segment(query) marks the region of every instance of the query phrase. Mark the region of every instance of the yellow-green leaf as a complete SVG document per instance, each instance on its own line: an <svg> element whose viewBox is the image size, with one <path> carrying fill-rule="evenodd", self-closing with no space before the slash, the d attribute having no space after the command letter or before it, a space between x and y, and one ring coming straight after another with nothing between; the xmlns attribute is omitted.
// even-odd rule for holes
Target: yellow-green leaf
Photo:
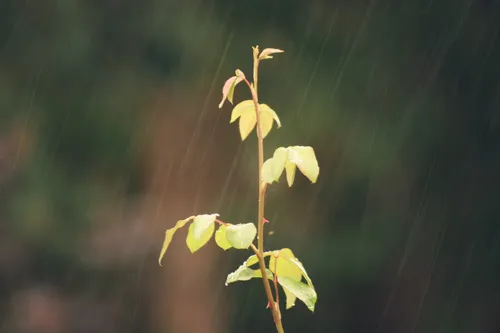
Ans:
<svg viewBox="0 0 500 333"><path fill-rule="evenodd" d="M173 236L176 231L181 228L187 223L191 221L191 220L195 218L195 216L191 216L186 219L183 220L179 220L174 227L167 230L166 231L165 237L160 254L158 262L161 267L161 261L168 248L168 247L171 242Z"/></svg>
<svg viewBox="0 0 500 333"><path fill-rule="evenodd" d="M253 278L262 278L262 274L260 270L261 269L253 269L249 268L244 264L242 264L237 270L231 273L227 276L225 284L226 286L230 283L236 282L239 281L247 281ZM273 273L266 269L267 278L272 280L273 278Z"/></svg>
<svg viewBox="0 0 500 333"><path fill-rule="evenodd" d="M260 120L262 132L262 137L265 138L268 134L272 128L273 122L275 120L277 124L277 128L281 127L281 123L275 111L270 108L267 104L260 104Z"/></svg>
<svg viewBox="0 0 500 333"><path fill-rule="evenodd" d="M261 53L259 57L259 60L267 59L271 59L274 57L270 55L276 53L280 53L284 52L283 50L274 48L265 48Z"/></svg>
<svg viewBox="0 0 500 333"><path fill-rule="evenodd" d="M296 165L303 174L313 183L315 183L319 174L319 168L317 160L314 151L312 147L298 146L294 146L292 147L288 147L288 160Z"/></svg>
<svg viewBox="0 0 500 333"><path fill-rule="evenodd" d="M269 263L269 267L271 271L279 276L286 276L300 281L302 276L302 272L296 264L291 262L290 259L294 259L295 257L292 251L288 248L284 248L276 252L275 255L271 256Z"/></svg>
<svg viewBox="0 0 500 333"><path fill-rule="evenodd" d="M287 182L290 188L293 185L296 171L296 166L295 164L288 161L286 161L285 166Z"/></svg>
<svg viewBox="0 0 500 333"><path fill-rule="evenodd" d="M236 105L233 109L231 114L230 123L232 123L238 119L241 116L246 113L254 113L255 115L255 108L253 100L244 100Z"/></svg>
<svg viewBox="0 0 500 333"><path fill-rule="evenodd" d="M186 240L187 245L191 252L194 253L208 242L212 236L214 232L215 227L214 223L216 218L219 214L206 214L202 215L199 215L195 217L193 222L190 226Z"/></svg>
<svg viewBox="0 0 500 333"><path fill-rule="evenodd" d="M273 157L265 161L262 168L262 181L269 184L273 183L274 181L278 181L284 169L287 158L287 151L284 147L280 147L275 150Z"/></svg>
<svg viewBox="0 0 500 333"><path fill-rule="evenodd" d="M245 262L246 266L249 267L253 265L258 263L258 259L256 255L251 255ZM264 258L273 254L275 252L273 251L267 251L263 253L263 256Z"/></svg>
<svg viewBox="0 0 500 333"><path fill-rule="evenodd" d="M301 281L302 274L301 270L293 263L289 260L296 258L293 253L289 248L285 248L275 252L275 254L270 258L269 265L269 269L279 277L287 277L297 281ZM286 299L286 309L292 308L295 304L296 296L289 290L285 287L283 287L285 293Z"/></svg>
<svg viewBox="0 0 500 333"><path fill-rule="evenodd" d="M243 141L246 138L256 125L256 119L255 106L253 100L245 100L236 105L233 110L231 116L230 123L234 122L235 120L240 119L239 124L240 135Z"/></svg>
<svg viewBox="0 0 500 333"><path fill-rule="evenodd" d="M290 258L289 260L299 268L302 274L302 275L306 280L309 286L313 288L314 290L314 287L312 281L308 275L305 269L300 261L296 258Z"/></svg>
<svg viewBox="0 0 500 333"><path fill-rule="evenodd" d="M224 250L226 250L232 247L232 246L227 239L226 234L226 227L227 226L223 225L219 227L215 234L215 239L218 246Z"/></svg>
<svg viewBox="0 0 500 333"><path fill-rule="evenodd" d="M239 122L239 126L240 134L242 141L246 139L247 137L252 131L256 124L256 116L255 111L251 112L247 112L241 115Z"/></svg>
<svg viewBox="0 0 500 333"><path fill-rule="evenodd" d="M283 277L278 276L278 281L281 286L286 290L287 290L297 298L301 300L307 307L310 311L314 312L315 304L317 300L317 295L314 289L310 286L304 283L285 276Z"/></svg>
<svg viewBox="0 0 500 333"><path fill-rule="evenodd" d="M245 224L240 224L228 226L226 229L226 235L227 239L232 246L237 249L248 249L256 237L257 231L256 226L252 223L247 223Z"/></svg>

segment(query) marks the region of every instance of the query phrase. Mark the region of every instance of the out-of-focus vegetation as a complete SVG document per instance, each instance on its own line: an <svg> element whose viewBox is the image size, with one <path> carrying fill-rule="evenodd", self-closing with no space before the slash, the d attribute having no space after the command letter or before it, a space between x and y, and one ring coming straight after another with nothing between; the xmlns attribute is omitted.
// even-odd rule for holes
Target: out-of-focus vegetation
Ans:
<svg viewBox="0 0 500 333"><path fill-rule="evenodd" d="M267 239L270 249L292 243L311 275L320 296L313 316L298 304L285 319L286 332L497 332L500 328L496 311L499 305L500 216L498 206L500 175L500 5L495 1L323 1L169 1L165 0L125 1L23 1L5 0L0 5L0 329L5 332L255 332L271 327L259 282L227 292L214 265L224 265L229 273L246 255L223 262L216 247L195 259L183 254L172 267L160 268L155 263L165 228L196 211L218 211L232 221L253 221L256 195L254 145L227 139L238 134L218 107L221 83L249 56L249 45L274 46L286 50L279 62L263 65L259 87L262 102L272 100L284 126L267 137L268 147L301 144L314 146L322 172L315 187L300 179L291 191L284 182L267 194L270 208L266 214L274 234Z"/></svg>

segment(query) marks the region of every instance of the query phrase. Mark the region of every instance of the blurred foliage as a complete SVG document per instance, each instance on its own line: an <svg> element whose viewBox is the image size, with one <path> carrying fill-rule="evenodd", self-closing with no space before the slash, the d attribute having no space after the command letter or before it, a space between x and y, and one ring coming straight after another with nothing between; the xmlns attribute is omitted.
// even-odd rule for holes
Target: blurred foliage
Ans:
<svg viewBox="0 0 500 333"><path fill-rule="evenodd" d="M497 1L323 1L169 1L165 0L87 1L73 0L27 1L4 0L0 5L0 130L5 134L17 126L30 132L15 144L9 159L1 157L2 171L12 176L5 182L2 174L0 206L3 238L29 245L36 266L21 279L36 280L48 274L53 284L71 284L64 274L81 275L82 290L121 284L129 275L91 271L77 260L81 238L91 226L92 212L99 204L121 198L131 201L146 191L140 164L147 109L165 84L193 100L201 107L177 110L203 122L212 117L221 117L211 133L237 142L237 129L221 124L229 120L228 109L217 110L218 88L240 63L245 73L251 73L250 46L275 46L286 50L279 60L261 66L260 95L279 115L284 127L267 137L267 157L276 147L302 143L315 147L321 168L318 189L300 178L291 194L279 186L269 192L269 216L276 234L269 238L269 246L294 242L294 250L307 267L320 295L314 317L297 307L286 316L285 326L292 332L429 332L495 332L500 328L494 311L498 305L500 234L498 205L500 154L500 7ZM267 315L259 306L265 298L258 283L226 291L237 293L230 317L232 326L252 331L269 328ZM219 211L231 220L254 215L254 184L231 180ZM253 179L256 160L253 147L239 147L236 165L245 179ZM33 143L25 164L19 160L19 146ZM195 138L196 143L210 151L219 149L204 138ZM235 102L249 97L237 92ZM396 316L398 306L408 311ZM146 320L135 325L146 328ZM243 259L234 258L234 267Z"/></svg>

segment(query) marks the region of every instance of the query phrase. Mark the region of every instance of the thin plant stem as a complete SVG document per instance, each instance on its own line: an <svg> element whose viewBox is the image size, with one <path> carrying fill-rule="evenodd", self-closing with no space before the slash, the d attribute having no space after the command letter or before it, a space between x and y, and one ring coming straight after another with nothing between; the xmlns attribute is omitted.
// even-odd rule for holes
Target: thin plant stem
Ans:
<svg viewBox="0 0 500 333"><path fill-rule="evenodd" d="M266 267L264 257L264 207L265 209L264 201L267 184L262 181L262 168L264 161L264 156L263 139L260 118L260 107L258 101L257 87L258 77L258 68L259 60L254 56L254 86L245 78L244 80L250 89L255 108L256 115L256 119L258 146L258 212L257 226L258 232L258 243L256 255L258 259L265 291L272 314L276 328L278 333L284 333L284 331L281 319L281 313L279 307L279 303L275 302L272 292L270 284L267 277ZM254 251L255 253L255 246L253 246Z"/></svg>

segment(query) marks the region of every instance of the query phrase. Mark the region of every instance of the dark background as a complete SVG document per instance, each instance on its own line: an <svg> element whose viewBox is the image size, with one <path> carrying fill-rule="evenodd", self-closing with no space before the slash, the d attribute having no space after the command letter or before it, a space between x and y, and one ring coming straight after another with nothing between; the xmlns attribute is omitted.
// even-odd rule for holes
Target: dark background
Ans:
<svg viewBox="0 0 500 333"><path fill-rule="evenodd" d="M178 232L161 268L156 264L165 229L189 215L218 212L223 220L235 223L253 221L256 216L256 142L254 134L241 144L236 124L229 124L230 106L218 109L223 82L239 68L251 76L252 46L284 48L285 52L261 63L260 98L278 112L284 127L272 131L265 142L267 158L277 146L313 145L321 168L317 184L312 185L301 175L290 190L284 180L268 189L266 216L273 234L267 238L267 249L290 247L307 268L319 295L314 315L301 303L283 313L286 332L400 333L426 332L453 333L500 332L499 310L500 246L500 2L492 0L267 1L71 0L1 0L0 5L0 332L166 332L179 333L274 332L260 280L224 286L225 276L250 254L243 251L222 252L213 242L191 256L184 242L185 231ZM245 88L236 89L235 102L250 97Z"/></svg>

